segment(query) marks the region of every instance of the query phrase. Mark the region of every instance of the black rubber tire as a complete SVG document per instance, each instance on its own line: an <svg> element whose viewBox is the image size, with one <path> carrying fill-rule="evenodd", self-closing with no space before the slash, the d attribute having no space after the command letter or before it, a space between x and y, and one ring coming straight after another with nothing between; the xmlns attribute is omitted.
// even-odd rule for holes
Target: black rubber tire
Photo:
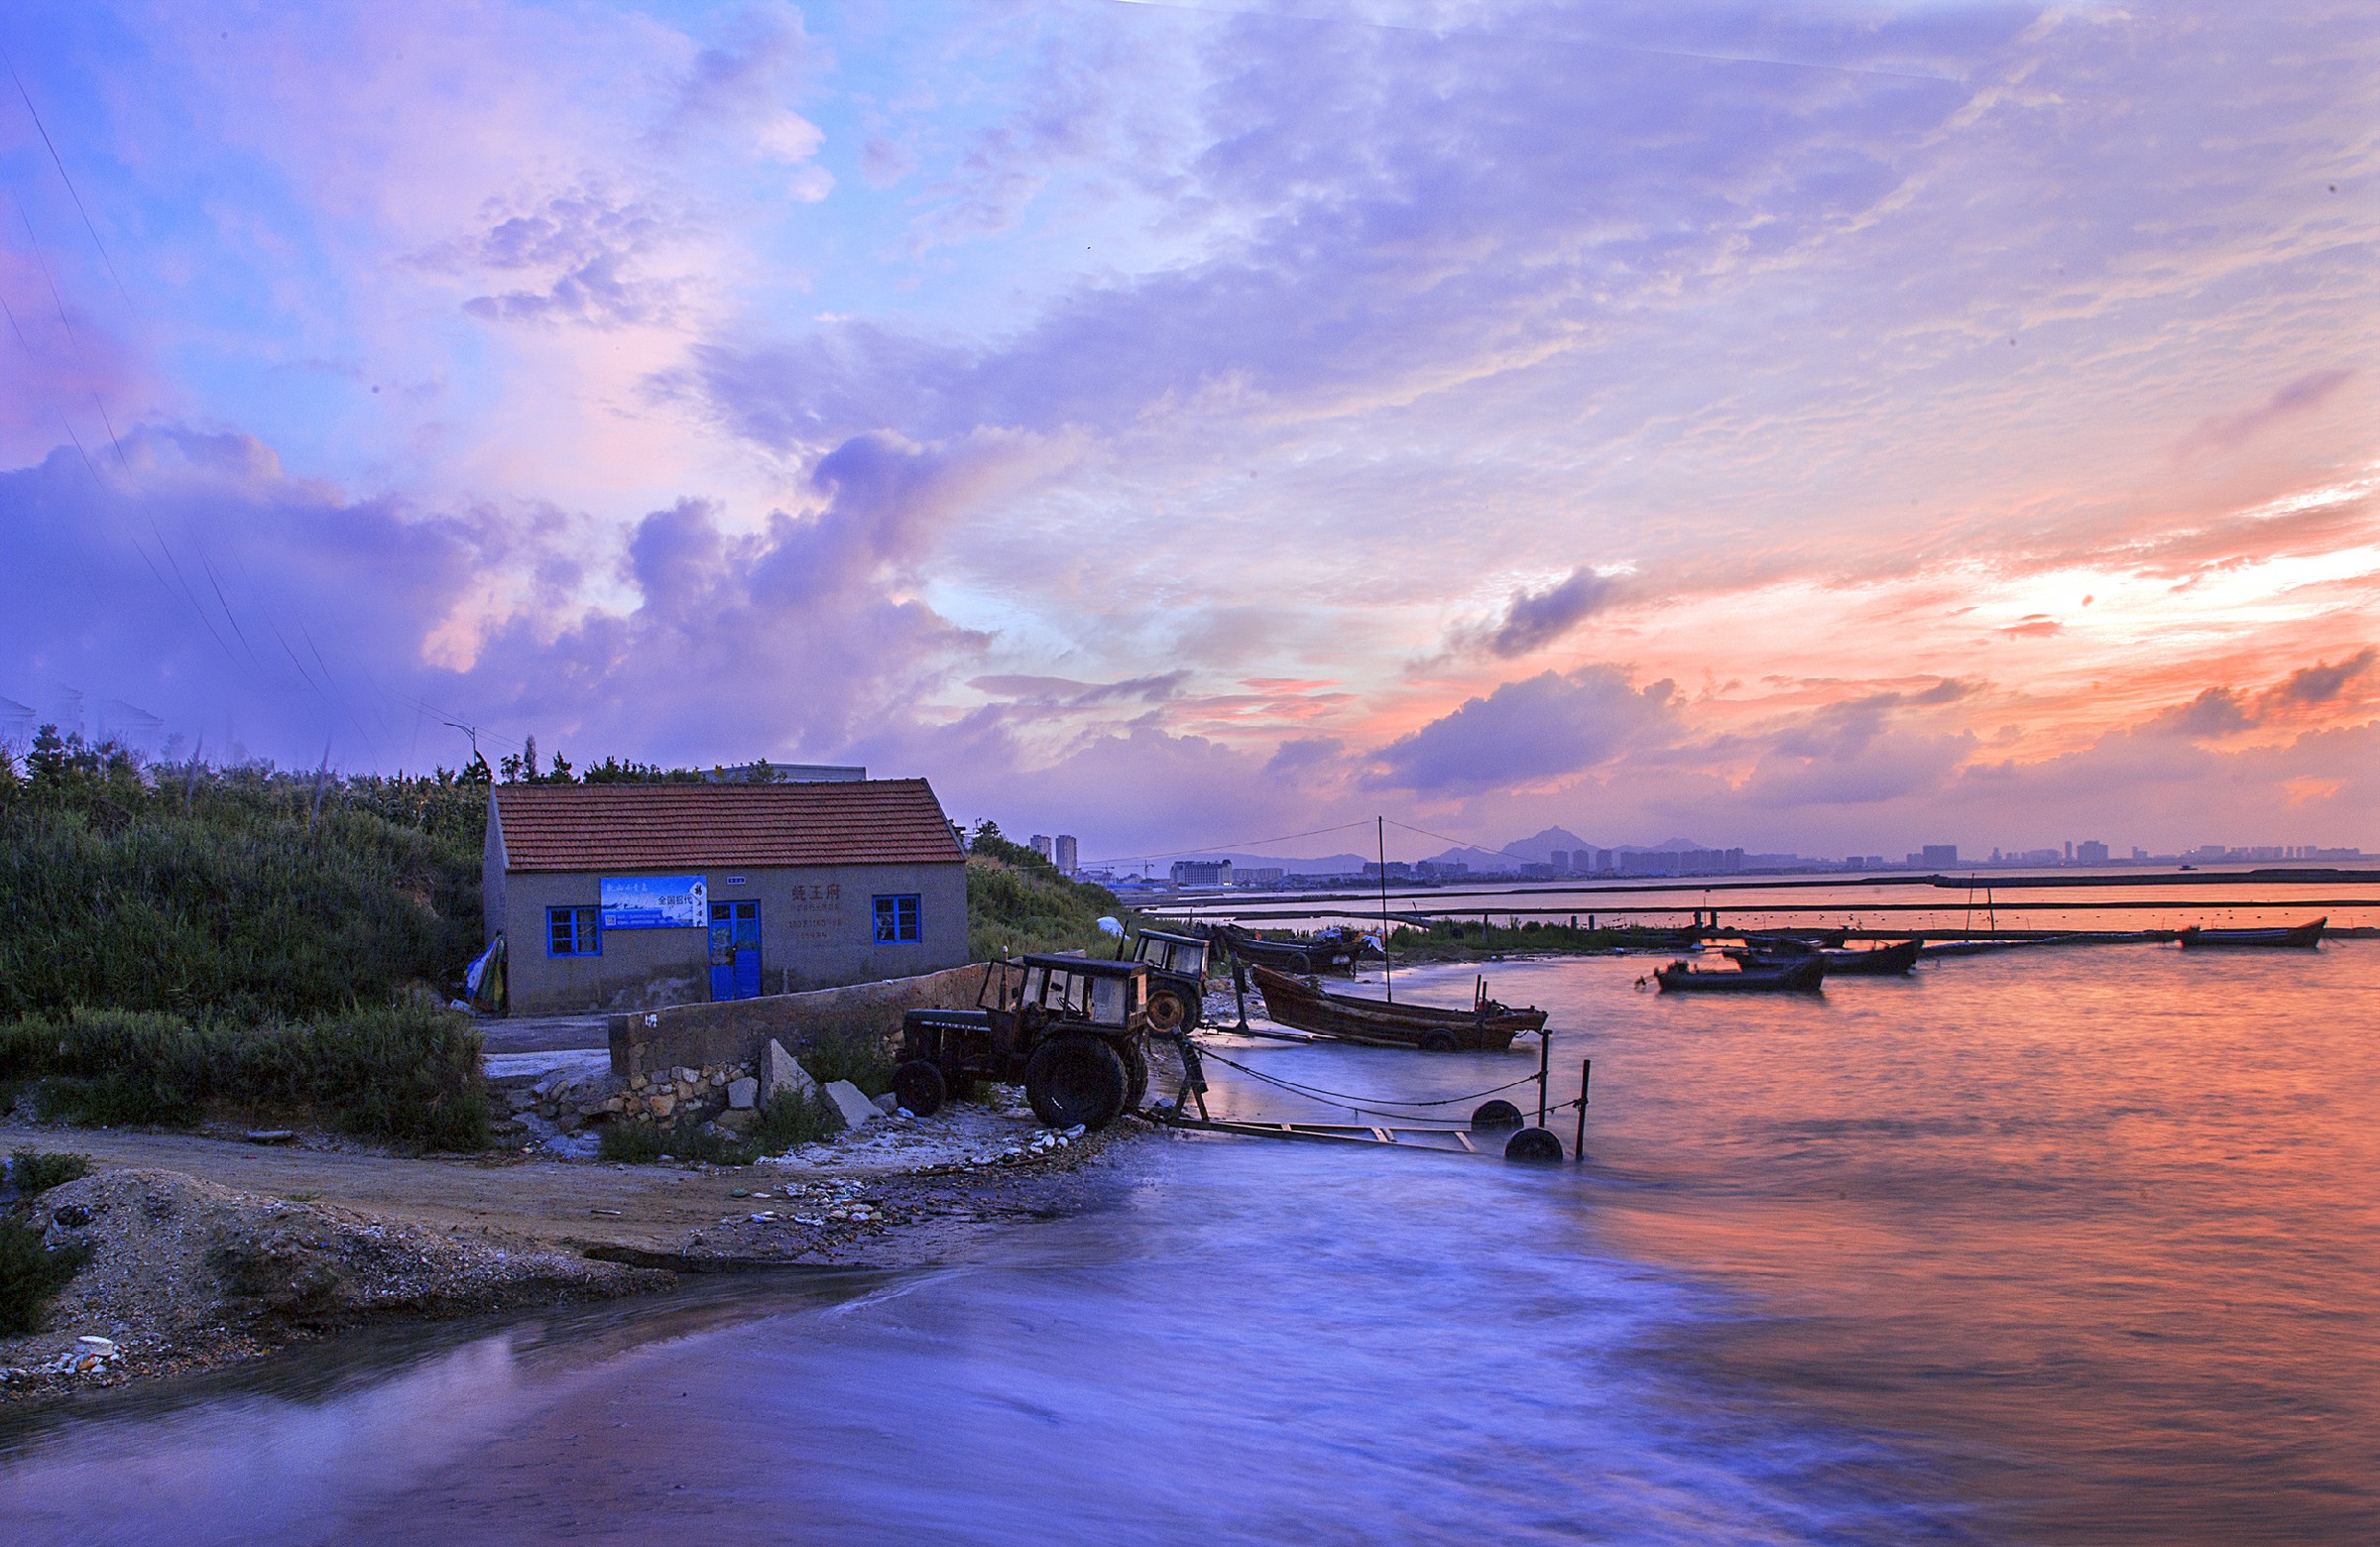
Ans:
<svg viewBox="0 0 2380 1547"><path fill-rule="evenodd" d="M1196 1011L1176 988L1161 985L1151 991L1147 1004L1149 1028L1157 1032L1171 1034L1190 1028L1196 1019Z"/></svg>
<svg viewBox="0 0 2380 1547"><path fill-rule="evenodd" d="M1473 1132L1515 1130L1524 1126L1523 1114L1515 1105L1506 1100L1494 1099L1481 1105L1471 1117L1470 1128Z"/></svg>
<svg viewBox="0 0 2380 1547"><path fill-rule="evenodd" d="M931 1117L940 1110L948 1095L948 1084L940 1069L929 1061L918 1059L902 1063L896 1069L892 1079L892 1091L900 1106L919 1118Z"/></svg>
<svg viewBox="0 0 2380 1547"><path fill-rule="evenodd" d="M1419 1040L1421 1050L1432 1052L1454 1052L1460 1050L1460 1040L1453 1031L1442 1028L1434 1028L1423 1032Z"/></svg>
<svg viewBox="0 0 2380 1547"><path fill-rule="evenodd" d="M1061 1129L1079 1125L1092 1132L1106 1128L1122 1112L1130 1082L1123 1058L1108 1040L1082 1032L1063 1032L1044 1041L1028 1058L1024 1078L1025 1094L1036 1116L1048 1126Z"/></svg>
<svg viewBox="0 0 2380 1547"><path fill-rule="evenodd" d="M1116 1044L1126 1066L1128 1085L1124 1111L1136 1113L1144 1106L1149 1080L1149 1067L1145 1050L1137 1037Z"/></svg>
<svg viewBox="0 0 2380 1547"><path fill-rule="evenodd" d="M1508 1140L1504 1150L1504 1158L1509 1161L1536 1164L1559 1163L1565 1158L1562 1142L1558 1136L1546 1129L1531 1127L1520 1130Z"/></svg>

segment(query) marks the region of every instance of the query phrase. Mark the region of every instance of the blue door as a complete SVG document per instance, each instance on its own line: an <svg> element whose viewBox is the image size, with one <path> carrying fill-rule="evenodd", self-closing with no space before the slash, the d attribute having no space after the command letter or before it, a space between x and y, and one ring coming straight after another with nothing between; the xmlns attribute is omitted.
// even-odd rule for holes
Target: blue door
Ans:
<svg viewBox="0 0 2380 1547"><path fill-rule="evenodd" d="M711 991L713 1002L753 998L761 995L761 932L758 900L712 902L709 952Z"/></svg>

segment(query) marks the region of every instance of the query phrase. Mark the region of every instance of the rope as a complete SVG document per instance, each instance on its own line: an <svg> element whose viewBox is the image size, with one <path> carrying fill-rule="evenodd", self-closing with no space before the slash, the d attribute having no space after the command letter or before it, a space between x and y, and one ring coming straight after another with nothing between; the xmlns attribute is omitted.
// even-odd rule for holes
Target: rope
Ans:
<svg viewBox="0 0 2380 1547"><path fill-rule="evenodd" d="M1537 1076L1531 1075L1480 1092L1430 1101L1407 1101L1391 1098L1362 1097L1302 1085L1265 1074L1201 1045L1200 1058L1210 1058L1265 1083L1309 1097L1392 1117L1383 1107L1433 1108L1458 1105L1537 1082ZM1364 1105L1376 1102L1384 1105L1379 1107Z"/></svg>

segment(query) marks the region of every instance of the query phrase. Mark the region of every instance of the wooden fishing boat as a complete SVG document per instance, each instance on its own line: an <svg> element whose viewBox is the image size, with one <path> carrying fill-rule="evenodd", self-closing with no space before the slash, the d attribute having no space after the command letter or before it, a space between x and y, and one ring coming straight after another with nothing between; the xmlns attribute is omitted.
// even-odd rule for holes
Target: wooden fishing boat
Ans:
<svg viewBox="0 0 2380 1547"><path fill-rule="evenodd" d="M1922 941L1913 939L1874 949L1829 949L1813 952L1788 952L1740 948L1726 950L1726 954L1745 967L1779 967L1816 957L1826 962L1826 976L1902 976L1913 971L1922 949Z"/></svg>
<svg viewBox="0 0 2380 1547"><path fill-rule="evenodd" d="M1336 1040L1437 1051L1507 1049L1516 1033L1543 1031L1548 1014L1534 1008L1510 1009L1487 997L1483 982L1476 991L1474 1008L1465 1011L1380 1001L1322 990L1317 983L1291 976L1257 962L1250 967L1270 1017L1278 1023Z"/></svg>
<svg viewBox="0 0 2380 1547"><path fill-rule="evenodd" d="M2312 949L2318 947L2327 923L2326 916L2296 926L2266 928L2216 929L2192 926L2179 930L2178 939L2183 948L2285 948Z"/></svg>
<svg viewBox="0 0 2380 1547"><path fill-rule="evenodd" d="M1732 971L1699 969L1682 960L1657 970L1653 976L1662 992L1819 992L1829 969L1824 956L1799 957L1773 966L1743 965Z"/></svg>
<svg viewBox="0 0 2380 1547"><path fill-rule="evenodd" d="M1777 955L1808 955L1820 950L1842 949L1847 944L1848 928L1836 929L1802 930L1742 931L1741 937L1749 948Z"/></svg>
<svg viewBox="0 0 2380 1547"><path fill-rule="evenodd" d="M1327 930L1304 940L1268 940L1236 925L1220 924L1213 927L1212 935L1242 961L1295 976L1329 975L1354 977L1367 947L1363 935L1340 929Z"/></svg>

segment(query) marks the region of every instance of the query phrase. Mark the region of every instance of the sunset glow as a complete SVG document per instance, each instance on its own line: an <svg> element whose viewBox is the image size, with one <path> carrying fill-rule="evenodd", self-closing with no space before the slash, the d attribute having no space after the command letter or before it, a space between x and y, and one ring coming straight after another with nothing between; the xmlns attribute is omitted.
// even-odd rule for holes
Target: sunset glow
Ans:
<svg viewBox="0 0 2380 1547"><path fill-rule="evenodd" d="M418 769L512 746L705 765L769 756L930 776L953 815L1082 835L1085 856L1164 851L1388 815L1491 845L1557 823L1602 843L1696 842L1834 855L2016 842L2380 844L2380 206L2368 10L1849 5L1793 16L1720 7L1333 0L1294 4L567 5L430 3L254 12L113 4L52 10L10 23L0 338L0 719L129 724L310 768Z"/></svg>

